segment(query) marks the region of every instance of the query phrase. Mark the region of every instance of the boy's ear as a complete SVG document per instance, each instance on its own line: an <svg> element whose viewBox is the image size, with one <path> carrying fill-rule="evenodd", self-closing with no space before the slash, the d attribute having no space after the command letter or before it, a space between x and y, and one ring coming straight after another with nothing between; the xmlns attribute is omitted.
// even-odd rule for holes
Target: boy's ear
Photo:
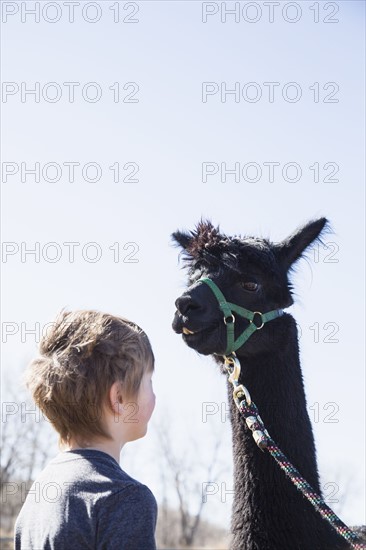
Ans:
<svg viewBox="0 0 366 550"><path fill-rule="evenodd" d="M112 385L109 392L109 402L111 409L112 407L113 412L119 412L119 407L123 402L123 400L121 388L121 384L117 381L112 384Z"/></svg>
<svg viewBox="0 0 366 550"><path fill-rule="evenodd" d="M310 222L296 231L283 241L277 244L275 250L280 263L286 271L299 259L301 258L308 247L316 241L320 239L322 233L329 228L329 221L323 217Z"/></svg>

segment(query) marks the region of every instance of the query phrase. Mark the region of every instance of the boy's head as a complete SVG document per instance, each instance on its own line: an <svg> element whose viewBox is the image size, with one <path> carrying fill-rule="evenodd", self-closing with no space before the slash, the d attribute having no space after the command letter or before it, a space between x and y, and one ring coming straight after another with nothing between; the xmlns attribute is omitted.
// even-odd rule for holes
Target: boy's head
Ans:
<svg viewBox="0 0 366 550"><path fill-rule="evenodd" d="M154 370L154 356L148 338L141 328L126 319L95 311L84 310L72 312L62 311L42 339L40 345L40 357L33 360L27 369L25 381L36 404L50 421L59 434L59 445L67 445L70 440L89 441L97 437L112 439L106 428L103 418L105 408L111 409L109 394L111 387L115 382L120 383L123 396L131 401L136 399L144 373Z"/></svg>

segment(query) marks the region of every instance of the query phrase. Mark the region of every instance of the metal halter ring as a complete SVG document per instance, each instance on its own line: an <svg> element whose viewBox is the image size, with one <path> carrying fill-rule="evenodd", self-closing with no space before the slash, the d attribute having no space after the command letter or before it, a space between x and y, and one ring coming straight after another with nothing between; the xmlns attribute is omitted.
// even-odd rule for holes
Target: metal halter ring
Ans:
<svg viewBox="0 0 366 550"><path fill-rule="evenodd" d="M238 360L235 352L232 352L231 354L227 356L223 356L224 358L225 364L230 364L234 365L236 361L240 362Z"/></svg>
<svg viewBox="0 0 366 550"><path fill-rule="evenodd" d="M249 323L254 323L258 330L262 329L264 325L263 316L263 314L262 313L258 311L254 311L253 314L253 319L249 321L251 322ZM254 317L256 314L260 315L261 319L261 325L259 326L257 326L254 322Z"/></svg>
<svg viewBox="0 0 366 550"><path fill-rule="evenodd" d="M233 319L228 323L231 324L235 323L235 316L232 314L227 317L224 317L224 321L225 325L229 324L227 323L227 319Z"/></svg>

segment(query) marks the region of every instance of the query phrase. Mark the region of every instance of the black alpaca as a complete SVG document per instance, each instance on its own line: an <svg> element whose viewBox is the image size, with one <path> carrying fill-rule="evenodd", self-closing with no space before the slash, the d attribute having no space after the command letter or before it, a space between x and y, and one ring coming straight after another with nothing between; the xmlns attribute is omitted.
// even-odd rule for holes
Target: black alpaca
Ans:
<svg viewBox="0 0 366 550"><path fill-rule="evenodd" d="M226 327L215 296L207 285L197 281L202 277L208 277L216 283L228 301L254 311L266 312L290 306L293 302L288 275L295 263L309 246L317 240L326 228L327 220L323 218L308 224L280 243L272 243L264 239L249 237L226 237L208 221L201 221L192 233L176 231L172 237L184 250L186 264L189 269L189 288L176 302L177 309L172 328L181 335L188 346L205 355L214 354L215 360L222 366L226 347ZM228 384L233 437L234 477L235 491L232 516L232 550L337 550L351 548L313 508L280 469L270 455L258 448L233 402L232 385ZM291 315L285 313L254 333L236 353L242 365L239 381L247 387L271 436L289 459L317 492L321 493L319 482L313 433L306 406L306 401L300 364L296 322ZM235 339L249 325L246 319L236 316L235 327Z"/></svg>

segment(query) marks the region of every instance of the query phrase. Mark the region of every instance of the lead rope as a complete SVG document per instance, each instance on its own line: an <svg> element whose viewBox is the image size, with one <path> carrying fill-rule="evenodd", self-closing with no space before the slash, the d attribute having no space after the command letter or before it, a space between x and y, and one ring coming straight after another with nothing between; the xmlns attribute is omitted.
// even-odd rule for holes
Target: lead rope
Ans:
<svg viewBox="0 0 366 550"><path fill-rule="evenodd" d="M267 450L296 487L308 500L320 514L323 518L327 520L336 531L340 535L356 550L364 550L366 547L359 539L355 532L345 525L335 513L327 505L321 496L316 493L310 485L301 475L275 443L269 434L260 416L256 405L251 399L249 392L245 386L238 383L240 372L240 363L235 354L228 356L224 356L226 369L229 374L229 382L231 382L234 388L233 393L233 399L239 411L243 416L247 425L252 432L253 439L262 451Z"/></svg>

